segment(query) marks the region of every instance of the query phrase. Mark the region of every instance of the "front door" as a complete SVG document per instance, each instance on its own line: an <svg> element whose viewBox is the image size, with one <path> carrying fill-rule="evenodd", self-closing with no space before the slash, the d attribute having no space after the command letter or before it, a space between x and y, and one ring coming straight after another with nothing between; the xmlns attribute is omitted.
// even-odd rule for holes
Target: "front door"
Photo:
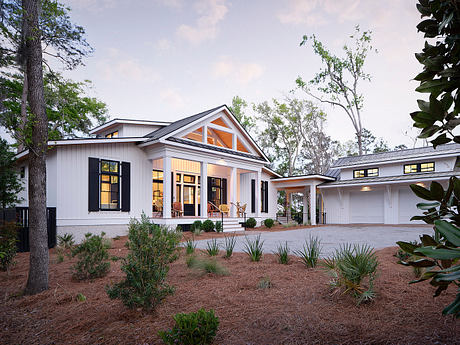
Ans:
<svg viewBox="0 0 460 345"><path fill-rule="evenodd" d="M183 188L183 192L184 212L184 216L195 216L195 186L184 185Z"/></svg>

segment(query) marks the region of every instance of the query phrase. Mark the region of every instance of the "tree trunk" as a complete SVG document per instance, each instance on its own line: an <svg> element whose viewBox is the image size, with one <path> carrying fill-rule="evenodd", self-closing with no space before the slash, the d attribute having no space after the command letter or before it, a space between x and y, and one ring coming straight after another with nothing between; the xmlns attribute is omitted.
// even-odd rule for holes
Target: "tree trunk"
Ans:
<svg viewBox="0 0 460 345"><path fill-rule="evenodd" d="M358 131L356 133L358 141L358 144L359 156L363 155L362 144L362 130Z"/></svg>
<svg viewBox="0 0 460 345"><path fill-rule="evenodd" d="M28 67L24 66L23 81L23 87L21 99L21 114L17 138L24 138L26 121L27 121L27 105L28 85L27 72L27 68ZM24 141L18 139L17 141L18 145L17 149L18 153L23 151L25 148Z"/></svg>
<svg viewBox="0 0 460 345"><path fill-rule="evenodd" d="M47 231L46 202L46 161L48 129L48 122L45 110L42 61L41 39L38 21L40 0L22 0L23 12L23 18L25 26L25 30L27 69L26 70L28 82L28 101L31 113L27 121L33 121L32 132L32 140L29 149L29 223L30 258L29 274L25 294L35 294L48 289L48 271L49 257Z"/></svg>

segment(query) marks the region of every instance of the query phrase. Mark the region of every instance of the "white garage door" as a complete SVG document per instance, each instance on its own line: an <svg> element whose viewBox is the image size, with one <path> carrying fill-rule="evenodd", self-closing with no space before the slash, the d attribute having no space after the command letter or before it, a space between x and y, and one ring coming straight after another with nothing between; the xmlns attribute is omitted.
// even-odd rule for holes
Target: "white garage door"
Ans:
<svg viewBox="0 0 460 345"><path fill-rule="evenodd" d="M384 223L384 198L383 191L371 191L367 192L350 192L350 223Z"/></svg>
<svg viewBox="0 0 460 345"><path fill-rule="evenodd" d="M415 224L424 222L420 221L415 221L411 222L410 220L412 216L419 215L423 215L421 210L418 210L416 206L417 203L423 202L423 200L415 196L410 187L406 187L399 189L399 224L408 224L412 223Z"/></svg>

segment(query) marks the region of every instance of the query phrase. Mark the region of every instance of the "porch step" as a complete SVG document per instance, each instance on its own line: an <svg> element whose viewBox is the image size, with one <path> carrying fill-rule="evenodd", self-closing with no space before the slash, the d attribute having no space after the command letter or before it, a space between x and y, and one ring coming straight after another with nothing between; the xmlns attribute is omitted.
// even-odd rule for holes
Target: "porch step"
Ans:
<svg viewBox="0 0 460 345"><path fill-rule="evenodd" d="M240 220L237 218L224 218L223 223L223 232L228 232L243 231L244 229L240 223Z"/></svg>

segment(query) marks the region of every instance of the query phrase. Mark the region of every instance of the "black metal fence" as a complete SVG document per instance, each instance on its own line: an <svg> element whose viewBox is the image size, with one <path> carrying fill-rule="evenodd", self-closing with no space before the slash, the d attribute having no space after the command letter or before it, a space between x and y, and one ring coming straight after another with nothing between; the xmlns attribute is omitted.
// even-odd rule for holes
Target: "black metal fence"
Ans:
<svg viewBox="0 0 460 345"><path fill-rule="evenodd" d="M15 207L17 208L5 209L0 209L0 218L2 222L16 222L18 226L18 240L17 244L19 252L26 252L30 251L29 234L29 211L28 207ZM48 247L51 248L55 247L56 243L56 207L47 207L47 223L48 243Z"/></svg>

